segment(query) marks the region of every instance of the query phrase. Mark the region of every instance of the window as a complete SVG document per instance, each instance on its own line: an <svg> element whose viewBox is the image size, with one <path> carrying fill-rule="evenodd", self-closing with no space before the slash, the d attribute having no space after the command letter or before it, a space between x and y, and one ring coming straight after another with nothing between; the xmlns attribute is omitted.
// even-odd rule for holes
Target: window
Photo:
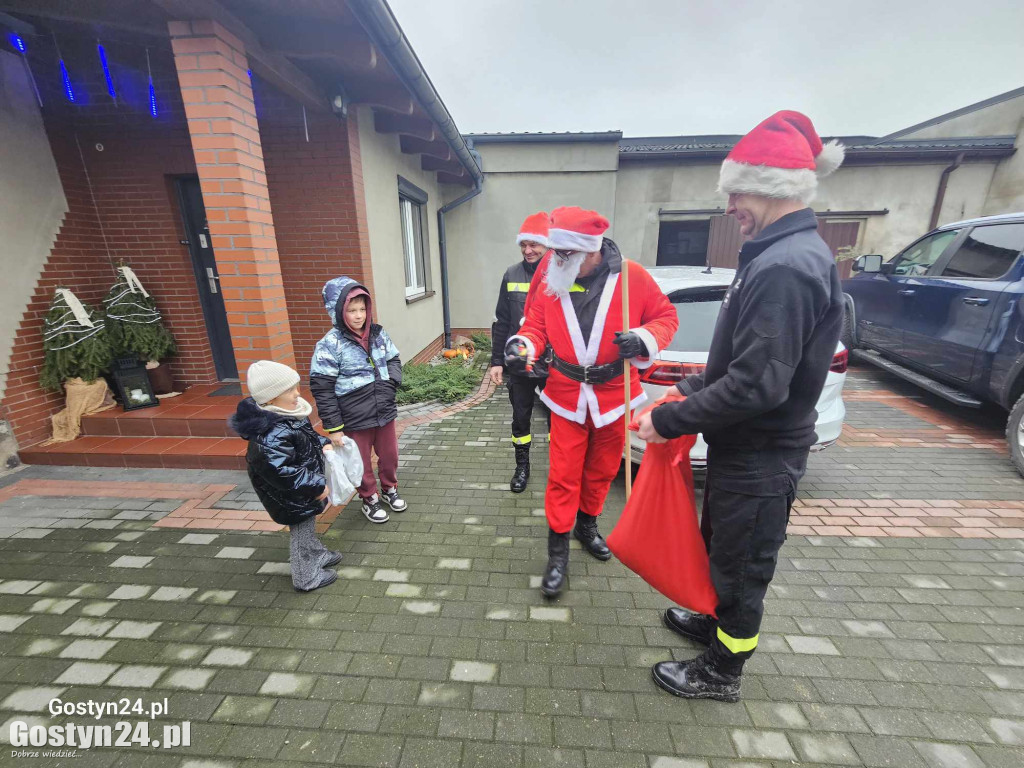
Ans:
<svg viewBox="0 0 1024 768"><path fill-rule="evenodd" d="M707 260L710 229L710 219L689 221L661 222L659 228L657 266L704 266Z"/></svg>
<svg viewBox="0 0 1024 768"><path fill-rule="evenodd" d="M924 276L959 233L959 230L950 230L936 233L921 240L910 247L897 257L894 271L895 275L918 276Z"/></svg>
<svg viewBox="0 0 1024 768"><path fill-rule="evenodd" d="M727 288L723 286L705 289L693 289L674 292L669 297L676 310L679 323L677 332L667 347L669 351L697 353L707 353L710 349L714 331Z"/></svg>
<svg viewBox="0 0 1024 768"><path fill-rule="evenodd" d="M1024 224L1006 224L1002 225L980 226L971 231L942 272L943 276L962 278L993 279L1005 275L1024 248Z"/></svg>
<svg viewBox="0 0 1024 768"><path fill-rule="evenodd" d="M399 176L399 201L405 272L406 294L407 299L427 294L429 288L429 282L426 213L427 193Z"/></svg>

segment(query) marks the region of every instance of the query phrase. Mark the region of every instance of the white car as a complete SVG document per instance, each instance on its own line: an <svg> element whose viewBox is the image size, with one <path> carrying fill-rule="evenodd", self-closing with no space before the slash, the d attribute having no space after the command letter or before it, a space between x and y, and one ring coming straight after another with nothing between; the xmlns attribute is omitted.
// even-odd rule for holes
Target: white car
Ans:
<svg viewBox="0 0 1024 768"><path fill-rule="evenodd" d="M735 275L735 270L718 268L706 269L699 267L652 267L648 271L675 307L679 320L679 329L667 349L661 351L653 365L640 373L643 388L648 396L648 404L661 398L669 388L688 375L702 372L705 367L715 325L724 296ZM811 451L821 450L833 444L840 436L845 415L842 392L846 376L848 353L845 347L839 342L817 406L816 436L818 441ZM692 467L705 467L707 459L707 445L699 435L690 456ZM647 444L631 431L630 436L630 453L633 463L640 463Z"/></svg>

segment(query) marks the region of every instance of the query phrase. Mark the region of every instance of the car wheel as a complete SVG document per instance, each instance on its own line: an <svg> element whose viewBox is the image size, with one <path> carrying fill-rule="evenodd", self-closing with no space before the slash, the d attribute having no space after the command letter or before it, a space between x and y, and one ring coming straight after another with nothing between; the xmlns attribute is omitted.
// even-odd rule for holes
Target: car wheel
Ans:
<svg viewBox="0 0 1024 768"><path fill-rule="evenodd" d="M854 338L853 318L849 309L849 305L845 304L840 340L846 349L850 351L854 350L856 346Z"/></svg>
<svg viewBox="0 0 1024 768"><path fill-rule="evenodd" d="M1024 476L1024 395L1015 404L1010 412L1007 424L1006 435L1011 460L1018 473Z"/></svg>

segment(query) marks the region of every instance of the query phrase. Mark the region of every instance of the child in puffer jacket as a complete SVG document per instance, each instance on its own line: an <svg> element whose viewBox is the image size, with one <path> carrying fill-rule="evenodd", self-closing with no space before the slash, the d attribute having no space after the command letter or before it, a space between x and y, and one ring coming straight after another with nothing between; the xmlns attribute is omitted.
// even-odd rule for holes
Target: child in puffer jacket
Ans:
<svg viewBox="0 0 1024 768"><path fill-rule="evenodd" d="M327 549L316 536L315 518L325 510L327 495L324 452L333 450L333 445L315 432L309 418L313 408L299 393L299 374L290 367L271 361L261 360L249 366L246 381L251 395L239 403L236 413L229 419L229 426L249 442L246 458L249 478L261 502L274 521L291 529L290 560L293 585L297 591L306 592L331 584L338 578L337 572L329 569L343 560L341 554Z"/></svg>
<svg viewBox="0 0 1024 768"><path fill-rule="evenodd" d="M324 429L334 444L340 446L344 432L358 445L364 468L362 481L358 488L363 513L371 523L386 523L390 518L381 501L396 513L408 509L397 488L398 447L395 425L397 416L396 391L402 380L402 369L398 350L382 326L373 323L371 298L366 288L347 276L327 281L322 291L322 298L333 327L316 345L312 361L310 385ZM377 453L380 493L371 462L371 449Z"/></svg>

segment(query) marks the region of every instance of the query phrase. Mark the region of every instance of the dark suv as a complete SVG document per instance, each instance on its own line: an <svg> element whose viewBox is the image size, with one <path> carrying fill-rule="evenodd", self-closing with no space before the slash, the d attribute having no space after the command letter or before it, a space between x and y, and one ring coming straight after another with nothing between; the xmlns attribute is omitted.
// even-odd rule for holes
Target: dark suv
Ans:
<svg viewBox="0 0 1024 768"><path fill-rule="evenodd" d="M848 307L842 340L856 359L872 363L959 405L976 408L989 401L1010 411L1006 433L1013 465L1024 476L1024 307L1021 302L1024 292L1024 212L969 220L943 226L923 236L886 263L880 255L860 256L853 265L854 277L843 282Z"/></svg>

